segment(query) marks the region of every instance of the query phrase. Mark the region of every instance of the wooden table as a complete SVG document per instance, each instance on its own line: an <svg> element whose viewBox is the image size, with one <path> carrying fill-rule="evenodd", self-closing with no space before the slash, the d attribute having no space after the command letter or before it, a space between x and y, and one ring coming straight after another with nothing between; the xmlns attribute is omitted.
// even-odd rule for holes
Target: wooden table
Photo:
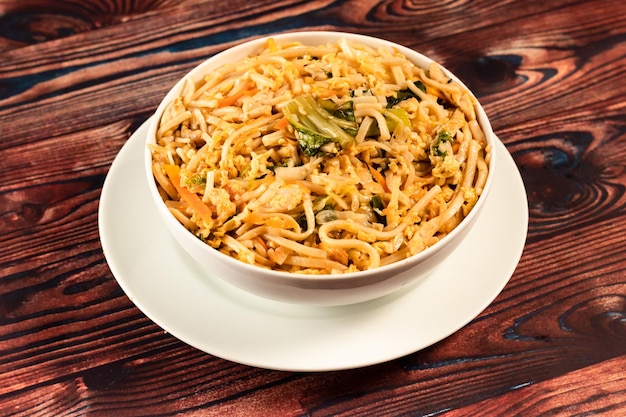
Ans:
<svg viewBox="0 0 626 417"><path fill-rule="evenodd" d="M626 95L626 4L623 0L487 1L468 2L348 1L144 1L0 0L0 415L57 416L203 415L272 416L402 415L419 416L522 416L626 415ZM102 186L114 158L133 132L148 119L165 93L179 77L206 58L230 46L258 36L301 29L350 31L385 38L427 54L455 72L477 95L518 166L527 190L530 218L526 245L517 269L500 295L468 325L433 346L391 361L357 369L328 372L288 372L244 366L198 351L160 329L129 300L111 272L101 249L97 215Z"/></svg>

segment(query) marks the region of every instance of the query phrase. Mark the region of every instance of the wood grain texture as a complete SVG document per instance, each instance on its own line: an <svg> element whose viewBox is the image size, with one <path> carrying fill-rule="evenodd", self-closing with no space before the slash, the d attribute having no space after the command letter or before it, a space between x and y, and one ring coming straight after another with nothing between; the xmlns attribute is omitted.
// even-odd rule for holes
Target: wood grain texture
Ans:
<svg viewBox="0 0 626 417"><path fill-rule="evenodd" d="M137 416L141 415L264 416L626 416L626 55L626 5L622 0L490 1L248 1L0 0L0 229L0 415L33 416ZM134 306L113 278L100 248L97 213L101 188L113 158L133 132L151 115L163 95L181 75L208 57L236 43L262 35L302 29L328 29L369 34L404 44L436 59L457 74L476 93L519 168L527 189L530 218L527 242L517 270L498 298L467 326L431 347L388 363L342 372L289 373L242 366L195 350L161 330Z"/></svg>

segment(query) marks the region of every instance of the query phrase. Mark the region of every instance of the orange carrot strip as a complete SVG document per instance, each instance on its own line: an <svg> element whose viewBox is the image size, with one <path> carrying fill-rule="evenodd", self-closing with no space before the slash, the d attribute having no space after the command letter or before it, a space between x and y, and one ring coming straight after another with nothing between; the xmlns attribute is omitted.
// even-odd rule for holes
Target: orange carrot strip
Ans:
<svg viewBox="0 0 626 417"><path fill-rule="evenodd" d="M375 181L381 185L385 191L386 192L391 192L391 191L387 185L386 182L385 178L375 169L370 165L368 163L368 167Z"/></svg>
<svg viewBox="0 0 626 417"><path fill-rule="evenodd" d="M278 120L276 124L275 123L275 128L281 130L286 129L289 124L289 122L286 117L281 118L283 119Z"/></svg>
<svg viewBox="0 0 626 417"><path fill-rule="evenodd" d="M253 88L253 84L250 84L231 95L218 100L218 107L222 107L229 106L233 105L237 100L245 95L254 95L259 91L255 88Z"/></svg>
<svg viewBox="0 0 626 417"><path fill-rule="evenodd" d="M445 97L441 92L441 91L432 87L428 86L426 86L426 93L430 95L435 96L441 99L445 99Z"/></svg>
<svg viewBox="0 0 626 417"><path fill-rule="evenodd" d="M191 192L181 184L180 177L180 169L177 165L165 164L164 166L164 170L178 192L180 196L190 207L197 214L208 224L212 224L212 211L201 199L197 194Z"/></svg>

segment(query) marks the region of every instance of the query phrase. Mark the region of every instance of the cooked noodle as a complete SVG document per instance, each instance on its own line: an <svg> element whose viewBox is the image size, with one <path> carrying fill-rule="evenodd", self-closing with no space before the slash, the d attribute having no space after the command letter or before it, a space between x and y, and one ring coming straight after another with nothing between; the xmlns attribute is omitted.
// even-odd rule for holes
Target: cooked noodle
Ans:
<svg viewBox="0 0 626 417"><path fill-rule="evenodd" d="M476 116L473 96L456 82L449 80L435 62L427 69L419 68L397 51L385 48L376 49L344 39L335 44L308 47L297 43L279 44L270 38L257 55L220 67L198 81L185 80L180 97L169 104L160 121L155 145L151 145L154 175L161 195L172 213L188 230L212 247L241 261L276 270L313 274L354 272L378 267L410 257L439 241L462 221L473 208L486 183L490 151Z"/></svg>

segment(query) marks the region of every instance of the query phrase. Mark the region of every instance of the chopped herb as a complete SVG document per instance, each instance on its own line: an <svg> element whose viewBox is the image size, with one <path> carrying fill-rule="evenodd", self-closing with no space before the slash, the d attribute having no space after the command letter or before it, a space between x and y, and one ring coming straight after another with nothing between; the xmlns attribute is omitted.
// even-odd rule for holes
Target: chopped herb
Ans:
<svg viewBox="0 0 626 417"><path fill-rule="evenodd" d="M420 99L411 89L407 88L397 92L396 97L392 96L386 97L387 101L387 107L388 109L407 99L414 97L419 101ZM425 93L426 91L426 86L420 81L418 80L413 83L418 89Z"/></svg>
<svg viewBox="0 0 626 417"><path fill-rule="evenodd" d="M194 174L186 180L187 185L189 186L202 185L206 184L206 177L200 174Z"/></svg>
<svg viewBox="0 0 626 417"><path fill-rule="evenodd" d="M302 214L296 217L295 219L298 224L302 230L307 230L308 226L308 224L306 216L303 212Z"/></svg>
<svg viewBox="0 0 626 417"><path fill-rule="evenodd" d="M386 226L387 222L386 223L386 218L387 217L382 214L382 210L385 208L382 200L380 196L378 195L374 195L370 200L370 206L373 210L376 216L378 223L380 223Z"/></svg>
<svg viewBox="0 0 626 417"><path fill-rule="evenodd" d="M275 173L276 168L281 167L286 167L288 166L288 162L286 161L279 165L273 165L267 166L267 169L273 173Z"/></svg>
<svg viewBox="0 0 626 417"><path fill-rule="evenodd" d="M437 138L432 147L433 155L444 158L448 153L439 149L440 145L444 143L453 143L454 139L449 132L445 130L441 130L438 134Z"/></svg>

